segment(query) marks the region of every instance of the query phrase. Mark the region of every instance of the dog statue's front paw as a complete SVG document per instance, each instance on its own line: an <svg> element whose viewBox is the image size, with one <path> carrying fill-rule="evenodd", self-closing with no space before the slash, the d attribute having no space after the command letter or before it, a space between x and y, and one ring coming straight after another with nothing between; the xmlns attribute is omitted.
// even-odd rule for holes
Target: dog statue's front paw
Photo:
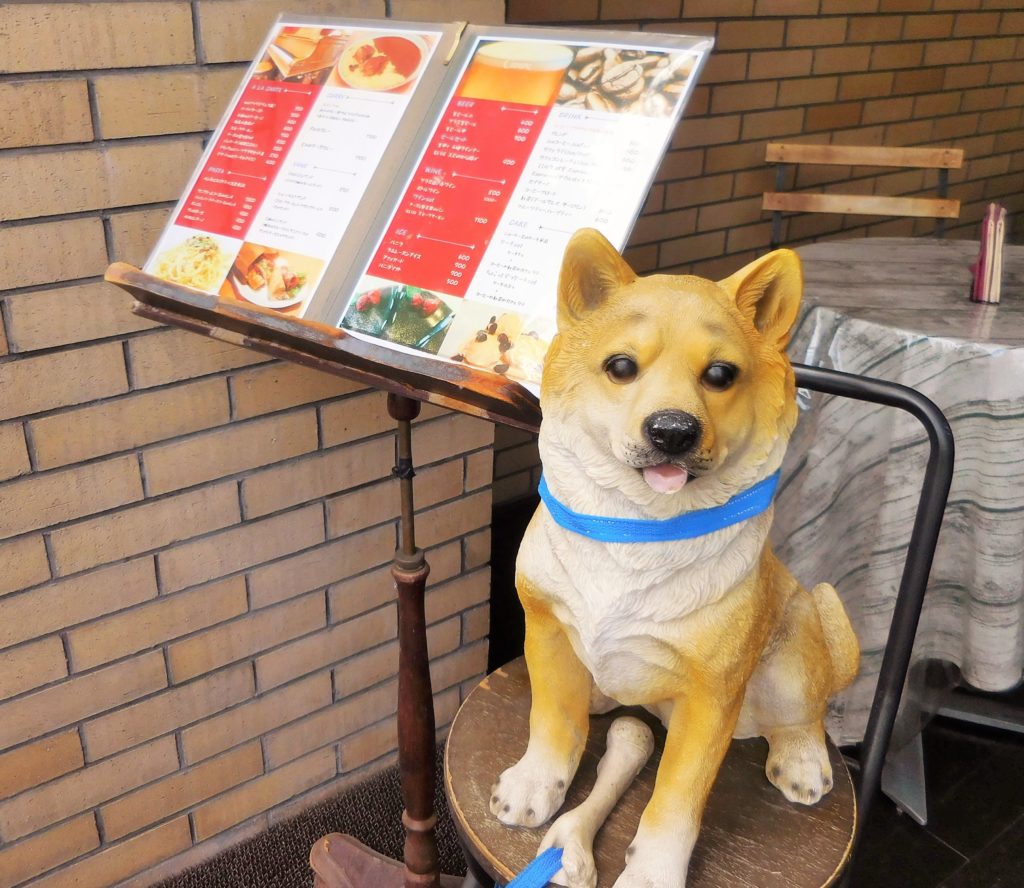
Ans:
<svg viewBox="0 0 1024 888"><path fill-rule="evenodd" d="M532 753L529 749L520 762L504 771L491 790L490 811L504 823L513 826L537 827L546 822L563 803L571 776L566 763L560 766L554 762L545 760L547 756Z"/></svg>
<svg viewBox="0 0 1024 888"><path fill-rule="evenodd" d="M644 862L633 855L624 870L614 884L613 888L685 888L685 872L678 877L667 871L659 871L656 866L650 865L652 861Z"/></svg>
<svg viewBox="0 0 1024 888"><path fill-rule="evenodd" d="M669 825L673 828L666 830L649 827L642 818L636 835L626 852L626 866L612 888L685 888L690 857L696 840L697 826L688 826L682 819Z"/></svg>
<svg viewBox="0 0 1024 888"><path fill-rule="evenodd" d="M833 788L833 775L825 743L802 731L791 731L770 737L770 750L765 769L769 781L780 790L789 801L807 805L814 805Z"/></svg>

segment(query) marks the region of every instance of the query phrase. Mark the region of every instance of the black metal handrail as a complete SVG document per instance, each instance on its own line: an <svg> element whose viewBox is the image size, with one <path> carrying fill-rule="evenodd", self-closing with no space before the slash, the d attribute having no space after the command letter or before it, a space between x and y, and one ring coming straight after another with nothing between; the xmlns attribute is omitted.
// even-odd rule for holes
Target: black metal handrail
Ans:
<svg viewBox="0 0 1024 888"><path fill-rule="evenodd" d="M878 794L885 757L891 738L905 681L953 473L954 443L952 432L944 414L932 401L915 390L897 383L794 363L797 386L814 391L899 408L915 416L924 427L929 439L929 454L899 589L861 752L857 823L848 874L859 848L868 814Z"/></svg>

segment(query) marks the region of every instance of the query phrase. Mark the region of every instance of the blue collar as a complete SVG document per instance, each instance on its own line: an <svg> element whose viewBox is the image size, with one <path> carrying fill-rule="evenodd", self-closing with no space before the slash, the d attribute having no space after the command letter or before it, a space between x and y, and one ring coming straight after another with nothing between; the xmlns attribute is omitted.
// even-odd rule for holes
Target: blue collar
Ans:
<svg viewBox="0 0 1024 888"><path fill-rule="evenodd" d="M670 541L696 538L722 529L760 514L770 507L780 475L779 471L734 496L722 505L686 513L665 520L612 518L579 513L570 509L555 498L542 475L539 485L540 496L553 520L563 528L597 541L621 543Z"/></svg>

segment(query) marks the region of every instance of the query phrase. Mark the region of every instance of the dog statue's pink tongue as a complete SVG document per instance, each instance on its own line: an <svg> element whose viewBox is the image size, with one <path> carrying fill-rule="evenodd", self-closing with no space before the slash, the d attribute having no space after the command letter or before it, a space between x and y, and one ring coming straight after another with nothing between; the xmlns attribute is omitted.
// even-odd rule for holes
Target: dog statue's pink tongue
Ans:
<svg viewBox="0 0 1024 888"><path fill-rule="evenodd" d="M688 474L686 470L671 464L656 465L643 468L643 477L652 489L660 493L674 493L681 489L686 483L688 479Z"/></svg>

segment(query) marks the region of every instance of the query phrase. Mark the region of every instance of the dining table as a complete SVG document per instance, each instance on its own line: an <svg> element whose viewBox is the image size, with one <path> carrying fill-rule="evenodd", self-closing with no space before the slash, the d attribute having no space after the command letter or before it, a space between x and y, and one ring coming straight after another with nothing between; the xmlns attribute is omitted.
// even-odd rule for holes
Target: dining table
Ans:
<svg viewBox="0 0 1024 888"><path fill-rule="evenodd" d="M903 383L928 397L944 412L952 428L956 450L953 479L914 647L912 664L938 662L952 665L957 681L982 691L1005 691L1020 684L1024 670L1024 246L1005 245L1001 302L992 305L969 300L978 242L927 238L863 238L820 242L797 248L804 270L804 301L789 344L792 361ZM772 533L776 551L805 586L826 580L836 585L861 643L862 667L856 682L831 703L828 731L839 744L862 740L878 675L920 492L928 447L921 425L908 414L883 406L799 391L800 418L783 466Z"/></svg>

